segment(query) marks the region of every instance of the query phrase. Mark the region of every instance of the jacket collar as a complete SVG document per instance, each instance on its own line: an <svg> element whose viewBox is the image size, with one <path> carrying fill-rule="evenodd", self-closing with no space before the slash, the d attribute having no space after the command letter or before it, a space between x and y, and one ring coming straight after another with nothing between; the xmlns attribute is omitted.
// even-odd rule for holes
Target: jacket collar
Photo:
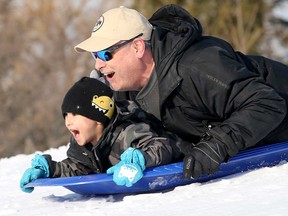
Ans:
<svg viewBox="0 0 288 216"><path fill-rule="evenodd" d="M199 21L195 18L186 10L176 5L168 5L161 8L153 14L149 21L154 27L151 38L151 42L155 64L155 70L157 74L159 84L160 100L160 111L164 102L180 83L182 79L179 75L177 69L177 63L186 49L202 37L202 27Z"/></svg>

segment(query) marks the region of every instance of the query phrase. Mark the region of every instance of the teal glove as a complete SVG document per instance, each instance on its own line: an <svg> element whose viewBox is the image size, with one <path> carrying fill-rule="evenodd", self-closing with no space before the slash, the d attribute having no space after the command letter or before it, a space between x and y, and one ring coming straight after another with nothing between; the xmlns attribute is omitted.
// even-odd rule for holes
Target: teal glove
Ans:
<svg viewBox="0 0 288 216"><path fill-rule="evenodd" d="M25 185L36 179L44 177L45 175L43 170L34 168L28 168L24 173L20 181L20 187L23 192L29 193L33 192L34 188L34 187L25 188Z"/></svg>
<svg viewBox="0 0 288 216"><path fill-rule="evenodd" d="M50 175L49 166L48 162L44 156L37 154L35 154L34 158L32 160L32 168L40 169L44 171L44 177L49 177Z"/></svg>
<svg viewBox="0 0 288 216"><path fill-rule="evenodd" d="M143 155L140 150L130 147L121 155L121 161L107 170L107 174L113 174L113 181L118 185L125 185L126 187L130 187L135 183L140 180L143 176L143 171L146 169L145 164L145 159Z"/></svg>
<svg viewBox="0 0 288 216"><path fill-rule="evenodd" d="M25 185L36 179L41 178L45 178L49 177L50 173L49 170L49 166L47 161L44 156L38 155L40 154L35 154L34 159L33 157L31 168L27 169L24 173L20 181L20 187L23 192L30 193L34 190L34 187L25 188Z"/></svg>

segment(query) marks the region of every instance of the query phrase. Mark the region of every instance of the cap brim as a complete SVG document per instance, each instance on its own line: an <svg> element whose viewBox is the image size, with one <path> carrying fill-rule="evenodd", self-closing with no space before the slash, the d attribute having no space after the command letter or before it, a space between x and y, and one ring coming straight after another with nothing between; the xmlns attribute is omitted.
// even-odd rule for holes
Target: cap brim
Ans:
<svg viewBox="0 0 288 216"><path fill-rule="evenodd" d="M111 39L96 37L91 36L91 37L85 40L79 44L74 47L75 51L78 52L86 52L84 51L91 52L97 52L106 49L119 42L119 40Z"/></svg>

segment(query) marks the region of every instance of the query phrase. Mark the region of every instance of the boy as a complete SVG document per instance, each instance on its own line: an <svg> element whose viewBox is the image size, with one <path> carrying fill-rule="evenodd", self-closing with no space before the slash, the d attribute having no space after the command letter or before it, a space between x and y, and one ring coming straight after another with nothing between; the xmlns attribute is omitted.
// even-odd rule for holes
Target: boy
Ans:
<svg viewBox="0 0 288 216"><path fill-rule="evenodd" d="M113 91L106 85L100 81L93 78L84 77L73 85L64 98L62 105L62 112L65 119L65 125L72 135L69 148L67 152L67 158L59 162L53 161L50 155L42 155L36 154L32 161L32 167L26 170L20 182L20 188L25 192L31 193L35 188L25 188L25 185L38 178L77 176L90 174L107 172L107 174L113 174L113 180L118 185L122 185L131 186L141 178L146 167L156 166L169 163L180 157L180 153L176 149L176 138L163 130L159 121L137 107L133 102L123 101L115 103L112 99Z"/></svg>

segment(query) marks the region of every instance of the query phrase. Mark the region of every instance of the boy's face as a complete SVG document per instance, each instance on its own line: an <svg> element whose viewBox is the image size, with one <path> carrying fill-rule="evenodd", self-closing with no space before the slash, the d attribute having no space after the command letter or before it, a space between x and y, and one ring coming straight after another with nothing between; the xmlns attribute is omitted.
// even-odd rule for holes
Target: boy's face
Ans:
<svg viewBox="0 0 288 216"><path fill-rule="evenodd" d="M69 131L70 131L74 138L80 146L82 146L90 142L95 146L102 135L104 129L103 124L100 123L90 119L81 115L71 113L67 113L65 117L65 125Z"/></svg>

